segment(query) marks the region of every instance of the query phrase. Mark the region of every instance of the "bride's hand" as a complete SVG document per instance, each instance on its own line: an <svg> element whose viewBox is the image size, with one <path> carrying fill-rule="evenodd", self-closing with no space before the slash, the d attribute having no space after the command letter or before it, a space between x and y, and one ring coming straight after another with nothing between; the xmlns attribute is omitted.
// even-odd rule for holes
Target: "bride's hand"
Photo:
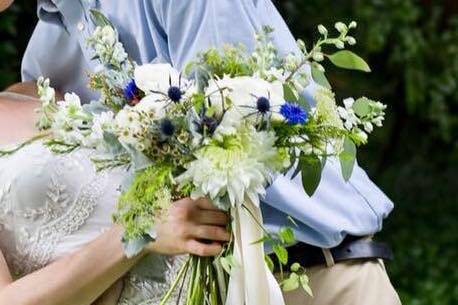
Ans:
<svg viewBox="0 0 458 305"><path fill-rule="evenodd" d="M223 243L230 240L230 235L226 228L229 221L227 214L217 209L208 199L203 199L193 200L189 198L185 198L174 203L163 219L156 227L157 239L150 245L148 250L157 253L169 255L178 255L188 253L201 256L213 256L217 255L221 252Z"/></svg>

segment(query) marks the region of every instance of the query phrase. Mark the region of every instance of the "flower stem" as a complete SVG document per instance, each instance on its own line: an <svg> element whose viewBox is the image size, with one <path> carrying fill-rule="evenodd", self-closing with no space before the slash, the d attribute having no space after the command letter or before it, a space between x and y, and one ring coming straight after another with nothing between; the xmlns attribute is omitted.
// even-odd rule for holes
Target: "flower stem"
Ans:
<svg viewBox="0 0 458 305"><path fill-rule="evenodd" d="M0 157L2 157L13 154L26 146L27 146L50 135L49 131L44 133L41 133L34 136L28 140L25 141L11 148L0 149Z"/></svg>
<svg viewBox="0 0 458 305"><path fill-rule="evenodd" d="M170 288L162 299L159 305L165 305L168 301L178 285L183 276L185 275L188 269L190 262L191 258L189 258L186 262L181 268L175 280Z"/></svg>

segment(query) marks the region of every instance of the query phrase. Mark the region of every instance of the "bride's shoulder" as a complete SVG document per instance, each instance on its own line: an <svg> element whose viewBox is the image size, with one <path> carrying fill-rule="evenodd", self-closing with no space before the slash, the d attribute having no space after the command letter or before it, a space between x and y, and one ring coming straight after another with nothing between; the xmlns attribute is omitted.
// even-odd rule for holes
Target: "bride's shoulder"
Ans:
<svg viewBox="0 0 458 305"><path fill-rule="evenodd" d="M37 101L28 97L22 97L22 99L9 93L0 93L0 146L4 145L17 143L32 137L37 131L35 128L35 123L36 115L35 110L39 105Z"/></svg>

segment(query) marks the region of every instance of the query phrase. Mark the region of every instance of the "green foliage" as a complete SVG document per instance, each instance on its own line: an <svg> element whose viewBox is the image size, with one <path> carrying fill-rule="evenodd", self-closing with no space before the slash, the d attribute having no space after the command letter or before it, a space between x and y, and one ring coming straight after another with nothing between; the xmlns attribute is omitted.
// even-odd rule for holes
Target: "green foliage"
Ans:
<svg viewBox="0 0 458 305"><path fill-rule="evenodd" d="M122 194L119 200L118 209L113 217L115 222L122 225L125 229L124 240L135 240L141 238L153 228L155 221L168 206L172 200L171 190L172 186L171 175L172 167L168 165L156 164L138 172L135 177L133 182L127 191Z"/></svg>
<svg viewBox="0 0 458 305"><path fill-rule="evenodd" d="M355 70L359 70L365 72L371 72L369 65L360 57L354 53L350 51L346 50L342 50L328 56L329 60L336 66L342 68Z"/></svg>

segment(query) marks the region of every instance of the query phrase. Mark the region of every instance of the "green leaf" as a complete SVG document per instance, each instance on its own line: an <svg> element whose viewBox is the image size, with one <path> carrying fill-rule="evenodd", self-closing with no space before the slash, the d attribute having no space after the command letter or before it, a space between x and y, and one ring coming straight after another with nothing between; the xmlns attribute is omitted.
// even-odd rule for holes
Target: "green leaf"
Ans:
<svg viewBox="0 0 458 305"><path fill-rule="evenodd" d="M251 245L259 244L267 241L270 239L268 236L265 236L261 238L260 239L255 241L250 244Z"/></svg>
<svg viewBox="0 0 458 305"><path fill-rule="evenodd" d="M293 244L296 242L294 232L291 228L287 227L282 227L279 232L279 236L282 242L288 245Z"/></svg>
<svg viewBox="0 0 458 305"><path fill-rule="evenodd" d="M237 267L237 262L234 256L233 255L229 255L225 257L222 257L219 259L222 267L228 274L231 274L231 271L232 269Z"/></svg>
<svg viewBox="0 0 458 305"><path fill-rule="evenodd" d="M352 107L355 112L359 117L363 117L367 115L371 112L370 101L370 100L364 97L357 99L354 103Z"/></svg>
<svg viewBox="0 0 458 305"><path fill-rule="evenodd" d="M301 266L300 264L296 262L297 263L293 263L291 266L290 270L293 272L298 272L300 270Z"/></svg>
<svg viewBox="0 0 458 305"><path fill-rule="evenodd" d="M274 246L273 244L273 250L276 256L281 264L286 265L288 261L288 252L286 248L279 244L275 244Z"/></svg>
<svg viewBox="0 0 458 305"><path fill-rule="evenodd" d="M269 255L265 255L265 260L267 267L268 265L269 270L273 272L274 270L274 263Z"/></svg>
<svg viewBox="0 0 458 305"><path fill-rule="evenodd" d="M303 289L309 296L313 297L313 293L311 287L309 285L309 279L307 275L306 274L302 274L299 278L299 281Z"/></svg>
<svg viewBox="0 0 458 305"><path fill-rule="evenodd" d="M351 177L356 160L356 157L357 151L355 143L348 137L346 137L344 141L344 145L343 150L339 156L341 166L342 174L346 182L347 181L351 178Z"/></svg>
<svg viewBox="0 0 458 305"><path fill-rule="evenodd" d="M283 85L284 93L284 98L286 101L293 102L298 102L298 97L295 91L295 89L293 89L291 85L287 84L285 84Z"/></svg>
<svg viewBox="0 0 458 305"><path fill-rule="evenodd" d="M109 26L113 28L113 29L115 28L111 21L100 11L95 9L91 9L90 11L93 22L98 26L104 27L105 26Z"/></svg>
<svg viewBox="0 0 458 305"><path fill-rule="evenodd" d="M348 69L357 70L367 72L371 72L369 65L360 57L354 53L350 51L346 50L342 50L335 53L331 55L328 55L328 57L332 63L336 66L341 68Z"/></svg>
<svg viewBox="0 0 458 305"><path fill-rule="evenodd" d="M282 283L282 287L283 291L287 292L295 290L300 287L300 277L295 273L291 273L288 279L284 280Z"/></svg>
<svg viewBox="0 0 458 305"><path fill-rule="evenodd" d="M318 187L321 179L322 169L321 162L317 155L311 155L309 156L302 156L299 162L299 166L301 170L302 180L303 185L304 189L309 196L313 195Z"/></svg>
<svg viewBox="0 0 458 305"><path fill-rule="evenodd" d="M331 85L327 79L324 72L321 71L316 67L317 66L312 64L311 69L312 77L315 82L320 85L329 89L332 89Z"/></svg>

